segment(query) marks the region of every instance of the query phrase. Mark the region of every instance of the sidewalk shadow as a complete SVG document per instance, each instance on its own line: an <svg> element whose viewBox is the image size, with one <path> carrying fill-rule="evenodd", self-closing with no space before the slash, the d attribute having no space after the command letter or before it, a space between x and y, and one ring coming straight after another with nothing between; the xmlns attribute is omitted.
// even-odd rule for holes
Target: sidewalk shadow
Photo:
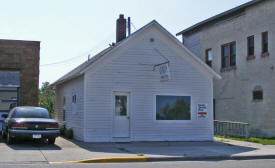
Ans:
<svg viewBox="0 0 275 168"><path fill-rule="evenodd" d="M13 144L7 145L6 143L5 145L10 148L14 150L61 150L61 147L55 144L49 144L43 141L26 140L24 139L16 139ZM0 136L0 143L5 143L4 139Z"/></svg>
<svg viewBox="0 0 275 168"><path fill-rule="evenodd" d="M68 140L79 147L91 152L107 153L116 154L130 154L150 156L164 156L168 157L185 156L195 157L210 156L231 156L231 155L254 151L259 148L244 146L233 145L222 142L163 142L141 142L119 143L91 143L83 142L76 140Z"/></svg>

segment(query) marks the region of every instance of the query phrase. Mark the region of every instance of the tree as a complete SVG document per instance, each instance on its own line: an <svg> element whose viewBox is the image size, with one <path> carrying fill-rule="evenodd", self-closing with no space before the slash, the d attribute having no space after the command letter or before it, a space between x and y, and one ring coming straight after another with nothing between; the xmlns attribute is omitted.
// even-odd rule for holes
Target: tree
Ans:
<svg viewBox="0 0 275 168"><path fill-rule="evenodd" d="M55 96L54 89L50 84L49 82L44 82L43 81L42 86L39 91L39 106L42 107L46 108L50 113L53 118L54 116L54 104Z"/></svg>

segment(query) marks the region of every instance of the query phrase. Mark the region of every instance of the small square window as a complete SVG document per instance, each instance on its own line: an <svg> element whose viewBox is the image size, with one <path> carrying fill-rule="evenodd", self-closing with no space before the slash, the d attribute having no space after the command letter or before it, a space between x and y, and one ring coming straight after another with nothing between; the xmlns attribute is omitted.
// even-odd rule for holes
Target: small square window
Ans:
<svg viewBox="0 0 275 168"><path fill-rule="evenodd" d="M253 100L263 100L263 91L261 90L255 90L257 91L253 91Z"/></svg>

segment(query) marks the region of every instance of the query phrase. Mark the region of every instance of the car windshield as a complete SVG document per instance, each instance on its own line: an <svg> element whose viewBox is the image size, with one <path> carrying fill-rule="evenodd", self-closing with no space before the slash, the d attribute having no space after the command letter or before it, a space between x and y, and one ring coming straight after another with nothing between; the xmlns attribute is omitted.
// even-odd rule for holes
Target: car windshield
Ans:
<svg viewBox="0 0 275 168"><path fill-rule="evenodd" d="M42 108L19 108L21 109L16 109L12 115L12 118L50 118L49 113L46 109Z"/></svg>

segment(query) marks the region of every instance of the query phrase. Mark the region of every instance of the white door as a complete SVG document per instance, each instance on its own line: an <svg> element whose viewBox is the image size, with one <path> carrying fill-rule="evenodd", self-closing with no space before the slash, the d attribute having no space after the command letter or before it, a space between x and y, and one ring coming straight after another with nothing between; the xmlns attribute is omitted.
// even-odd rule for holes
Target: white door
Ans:
<svg viewBox="0 0 275 168"><path fill-rule="evenodd" d="M114 137L120 138L118 137L124 138L129 137L130 133L129 131L130 129L130 122L129 101L130 94L127 92L115 92L114 95L114 120L113 137Z"/></svg>

